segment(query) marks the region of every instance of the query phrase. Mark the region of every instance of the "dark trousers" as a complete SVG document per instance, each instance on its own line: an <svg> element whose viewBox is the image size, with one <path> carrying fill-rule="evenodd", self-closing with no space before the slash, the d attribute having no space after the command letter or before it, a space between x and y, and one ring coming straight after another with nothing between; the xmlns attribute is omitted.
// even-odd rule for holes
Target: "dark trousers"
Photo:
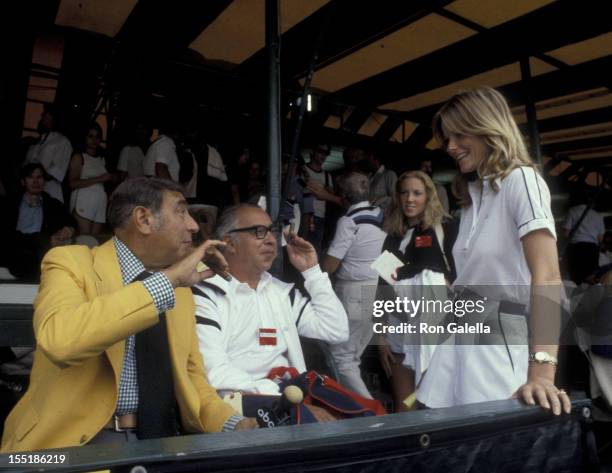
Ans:
<svg viewBox="0 0 612 473"><path fill-rule="evenodd" d="M322 258L322 251L323 241L325 229L325 219L320 217L313 217L314 221L314 230L312 231L309 230L306 234L306 240L310 242L314 247L317 253L320 262Z"/></svg>
<svg viewBox="0 0 612 473"><path fill-rule="evenodd" d="M568 267L571 280L579 285L590 275L596 271L598 267L599 255L599 246L594 243L580 242L572 244L568 247Z"/></svg>

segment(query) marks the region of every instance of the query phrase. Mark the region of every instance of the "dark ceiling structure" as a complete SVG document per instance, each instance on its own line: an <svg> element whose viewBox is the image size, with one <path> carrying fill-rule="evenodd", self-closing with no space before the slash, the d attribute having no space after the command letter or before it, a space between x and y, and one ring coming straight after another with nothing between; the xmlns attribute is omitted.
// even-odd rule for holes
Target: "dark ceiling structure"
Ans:
<svg viewBox="0 0 612 473"><path fill-rule="evenodd" d="M563 189L563 183L583 180L596 186L612 169L612 27L606 2L557 0L454 0L366 0L280 0L281 72L285 114L289 112L289 105L300 93L320 35L321 41L312 81L312 92L317 107L307 117L306 130L341 145L353 141L389 145L396 160L406 160L424 150L436 150L430 127L431 118L440 105L458 90L485 85L498 88L508 98L521 129L529 136L528 107L534 107L545 173ZM265 80L268 67L265 48L265 0L211 0L195 2L160 0L55 0L48 3L38 30L67 36L57 96L67 96L61 78L90 71L96 76L96 103L106 100L117 105L114 115L152 99L157 104L173 101L225 117L219 123L245 126L265 108ZM97 58L86 67L77 67L89 62L76 59L94 51Z"/></svg>

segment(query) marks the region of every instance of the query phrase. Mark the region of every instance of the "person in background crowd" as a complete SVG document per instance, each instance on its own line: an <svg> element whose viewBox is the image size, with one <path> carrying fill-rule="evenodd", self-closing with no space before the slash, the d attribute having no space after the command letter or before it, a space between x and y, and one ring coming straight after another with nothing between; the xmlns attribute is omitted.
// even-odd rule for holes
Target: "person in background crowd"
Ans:
<svg viewBox="0 0 612 473"><path fill-rule="evenodd" d="M2 453L96 444L125 443L140 439L168 437L180 433L210 432L257 427L254 419L242 418L219 398L207 382L195 330L194 302L189 287L213 274L211 270L197 269L205 254L221 268L228 266L218 249L223 243L210 240L194 249L191 236L199 229L187 211L187 203L180 186L170 181L151 178L135 178L120 184L110 198L108 215L115 237L95 249L75 245L53 249L43 259L41 283L35 303L34 326L37 345L29 388L6 420L2 442Z"/></svg>
<svg viewBox="0 0 612 473"><path fill-rule="evenodd" d="M603 239L605 229L603 217L596 211L592 208L587 209L587 204L580 204L570 207L563 225L564 236L571 239L567 251L568 267L570 275L570 279L579 285L598 268L599 264L600 245Z"/></svg>
<svg viewBox="0 0 612 473"><path fill-rule="evenodd" d="M365 151L359 147L347 146L343 152L343 158L344 166L341 173L335 177L336 187L341 191L343 185L344 179L354 172L362 173L369 176L370 168Z"/></svg>
<svg viewBox="0 0 612 473"><path fill-rule="evenodd" d="M72 243L77 224L67 211L62 203L43 191L45 182L45 175L43 166L39 163L30 163L21 168L20 173L23 192L17 199L7 201L2 213L8 226L3 235L0 251L4 254L3 261L13 275L22 279L38 281L40 274L40 263L48 249Z"/></svg>
<svg viewBox="0 0 612 473"><path fill-rule="evenodd" d="M211 205L222 208L230 203L230 188L223 158L216 148L208 144L206 133L200 130L191 130L186 136L185 147L181 147L181 175L191 174L191 179L185 181L183 176L182 182L187 182L186 187L190 193L189 197L193 196L189 202Z"/></svg>
<svg viewBox="0 0 612 473"><path fill-rule="evenodd" d="M379 151L373 149L368 153L367 158L371 173L370 178L370 194L369 199L372 204L386 208L390 202L394 187L397 180L397 176L395 172L386 168Z"/></svg>
<svg viewBox="0 0 612 473"><path fill-rule="evenodd" d="M231 165L229 174L232 199L233 204L236 205L248 201L248 185L251 157L251 152L250 148L245 146L241 148L235 162Z"/></svg>
<svg viewBox="0 0 612 473"><path fill-rule="evenodd" d="M175 141L178 135L178 130L169 125L165 125L159 129L160 134L157 138L149 147L145 156L143 167L144 171L144 175L148 177L153 176L164 179L168 179L175 182L179 182L180 165L176 150L176 146Z"/></svg>
<svg viewBox="0 0 612 473"><path fill-rule="evenodd" d="M405 264L397 272L392 290L384 279L380 278L377 298L386 299L398 296L418 300L422 298L430 300L439 299L438 287L444 288L456 277L452 250L457 234L456 226L443 209L432 181L427 174L419 170L402 173L396 183L384 227L388 235L383 246L383 251L389 251ZM399 334L388 334L379 344L379 355L384 371L391 379L396 412L411 410L414 404L407 405L406 400L413 393L425 374L434 350L446 348L426 344L421 337L414 337L414 343L405 343L404 336ZM407 321L391 314L389 323L393 325ZM414 314L427 323L433 323L432 315ZM439 378L438 383L443 384L444 380Z"/></svg>
<svg viewBox="0 0 612 473"><path fill-rule="evenodd" d="M118 159L117 170L119 173L119 179L122 181L128 178L132 178L144 176L144 164L145 154L150 144L151 130L143 123L138 123L130 132L128 144L122 148Z"/></svg>
<svg viewBox="0 0 612 473"><path fill-rule="evenodd" d="M608 231L604 235L601 244L599 258L599 267L608 265L612 263L612 232Z"/></svg>
<svg viewBox="0 0 612 473"><path fill-rule="evenodd" d="M94 122L88 127L83 152L77 152L71 157L69 180L72 191L70 199L70 209L78 224L80 234L96 236L100 234L106 221L106 215L107 195L103 184L111 181L115 178L106 169L105 159L100 152L100 144L102 140L102 131L99 125Z"/></svg>
<svg viewBox="0 0 612 473"><path fill-rule="evenodd" d="M434 168L432 159L428 158L421 159L420 169L419 170L427 174L431 178L434 183L438 197L443 208L445 212L449 213L449 203L448 194L446 188L441 184L433 180Z"/></svg>
<svg viewBox="0 0 612 473"><path fill-rule="evenodd" d="M40 163L43 167L47 177L44 190L52 197L63 203L64 199L62 187L69 165L73 149L70 140L56 130L57 113L56 109L53 105L46 103L44 107L38 127L40 138L38 142L30 146L27 152L24 164L33 163Z"/></svg>
<svg viewBox="0 0 612 473"><path fill-rule="evenodd" d="M315 197L314 206L314 214L312 223L307 230L305 238L313 245L319 256L321 255L322 248L325 229L327 206L328 201L341 205L341 201L339 197L334 194L334 184L332 176L329 172L323 170L323 165L332 150L328 144L317 144L311 151L310 156L310 160L303 168L304 173L303 176L306 180L307 188Z"/></svg>
<svg viewBox="0 0 612 473"><path fill-rule="evenodd" d="M555 225L550 206L551 201L548 187L533 165L513 116L504 97L494 89L481 88L455 94L433 117L433 135L459 166L460 201L463 208L458 235L452 252L458 272L454 287L465 288L457 297L468 298L485 286L492 288L494 297L486 302L486 313L492 317L486 320L494 327L497 320L500 332L516 341L484 345L449 345L455 350L435 350L427 373L417 391L417 399L428 407L443 407L515 397L530 405L537 404L557 414L570 412L571 406L568 394L554 385L557 360L561 294L562 290L556 243ZM520 288L525 286L532 300L522 301ZM525 317L528 317L531 331L528 339ZM558 305L544 303L557 298ZM519 324L509 325L518 320Z"/></svg>
<svg viewBox="0 0 612 473"><path fill-rule="evenodd" d="M329 347L336 363L340 377L339 382L367 399L372 397L362 378L360 371L361 357L373 334L371 316L364 317L363 308L372 306L375 291L367 291L376 285L378 273L369 267L379 255L386 235L383 229L384 212L380 207L372 206L368 200L370 192L368 176L353 172L345 178L341 191L348 208L345 215L339 219L333 239L322 264L323 271L336 276L335 290L349 317L349 341Z"/></svg>

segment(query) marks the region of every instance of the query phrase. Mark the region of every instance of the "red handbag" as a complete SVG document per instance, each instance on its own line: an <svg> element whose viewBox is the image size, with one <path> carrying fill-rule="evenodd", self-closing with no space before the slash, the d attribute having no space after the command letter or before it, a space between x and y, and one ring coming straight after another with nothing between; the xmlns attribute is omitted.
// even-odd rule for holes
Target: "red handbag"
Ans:
<svg viewBox="0 0 612 473"><path fill-rule="evenodd" d="M316 406L323 408L335 417L339 419L383 415L387 415L386 411L380 402L376 400L365 398L354 392L345 388L329 376L318 374L313 370L281 383L281 392L286 386L293 385L298 386L304 392L304 399L303 403L295 407L291 414L293 424L317 422L312 413L305 408L303 404Z"/></svg>

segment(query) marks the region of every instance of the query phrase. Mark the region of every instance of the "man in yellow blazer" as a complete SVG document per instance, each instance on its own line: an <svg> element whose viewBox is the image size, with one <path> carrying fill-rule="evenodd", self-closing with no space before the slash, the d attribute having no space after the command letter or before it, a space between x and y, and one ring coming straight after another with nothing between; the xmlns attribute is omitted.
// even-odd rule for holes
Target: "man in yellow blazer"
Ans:
<svg viewBox="0 0 612 473"><path fill-rule="evenodd" d="M189 213L180 185L160 179L139 178L126 181L116 189L109 201L108 218L116 236L100 247L66 246L50 250L43 260L41 282L35 303L34 326L37 343L29 389L7 418L2 443L2 452L56 448L88 444L113 443L175 434L256 428L255 420L238 416L216 393L206 380L195 329L194 302L189 287L213 274L209 269L198 271L198 264L206 255L222 267L228 266L218 249L220 242L209 241L194 249L191 240L198 227ZM147 356L159 356L158 349L139 354L147 342L142 337L154 330L162 330L161 359L153 362ZM170 433L154 428L165 423L177 423ZM156 405L160 399L167 399L163 409ZM164 365L167 365L167 381L163 382ZM144 280L133 281L136 274ZM150 385L151 370L155 378Z"/></svg>

